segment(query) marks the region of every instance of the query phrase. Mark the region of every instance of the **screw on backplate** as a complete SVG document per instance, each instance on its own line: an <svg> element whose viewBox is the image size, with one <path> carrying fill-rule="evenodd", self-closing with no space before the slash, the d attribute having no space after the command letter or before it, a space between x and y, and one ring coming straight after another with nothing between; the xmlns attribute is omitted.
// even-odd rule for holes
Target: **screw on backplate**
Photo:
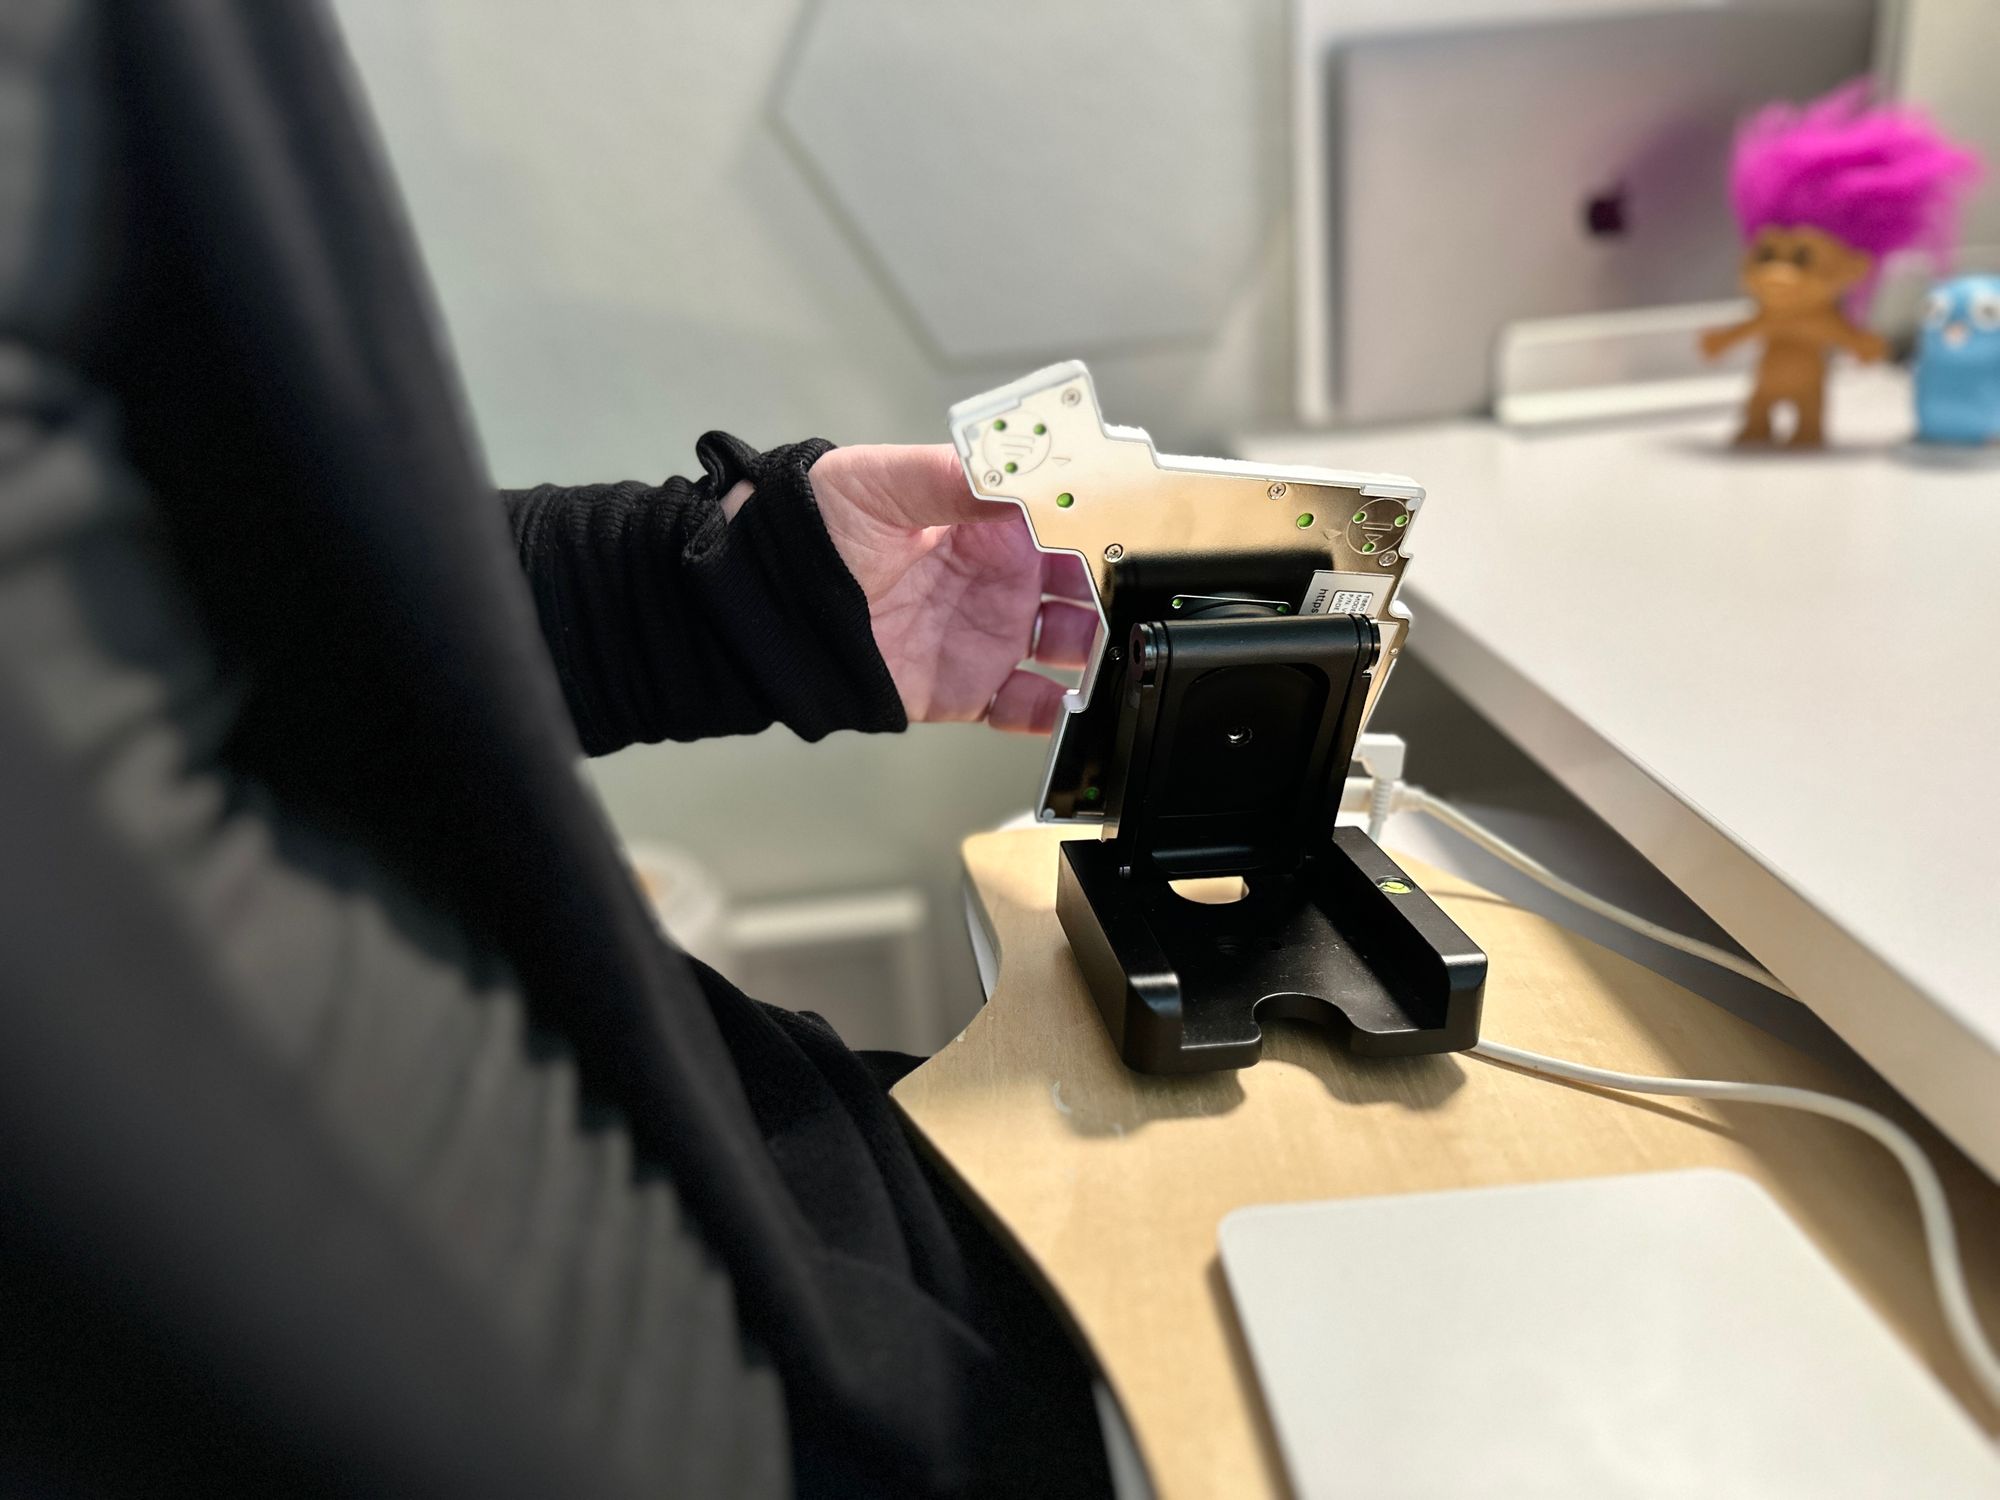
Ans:
<svg viewBox="0 0 2000 1500"><path fill-rule="evenodd" d="M1379 889L1388 894L1395 895L1411 894L1414 889L1407 881L1397 878L1389 878L1377 882Z"/></svg>
<svg viewBox="0 0 2000 1500"><path fill-rule="evenodd" d="M1288 486L1282 482L1273 482L1267 490L1268 497L1275 500L1284 498L1288 491Z"/></svg>
<svg viewBox="0 0 2000 1500"><path fill-rule="evenodd" d="M999 485L1002 481L1002 474L996 470L988 470L983 477L983 481L990 486Z"/></svg>
<svg viewBox="0 0 2000 1500"><path fill-rule="evenodd" d="M1104 550L1103 556L1108 561L1116 561L1122 558L1125 550L1121 544L1115 542L1108 545Z"/></svg>
<svg viewBox="0 0 2000 1500"><path fill-rule="evenodd" d="M1082 401L1082 393L1080 388L1072 387L1065 390L1061 397L1062 403L1067 406L1076 406Z"/></svg>

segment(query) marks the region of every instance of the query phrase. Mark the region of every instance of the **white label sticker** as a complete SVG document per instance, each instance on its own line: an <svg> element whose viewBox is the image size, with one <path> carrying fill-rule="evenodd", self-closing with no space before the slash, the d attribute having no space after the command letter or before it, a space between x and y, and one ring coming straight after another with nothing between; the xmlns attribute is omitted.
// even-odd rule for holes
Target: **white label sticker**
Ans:
<svg viewBox="0 0 2000 1500"><path fill-rule="evenodd" d="M1315 573L1300 607L1300 613L1304 615L1335 614L1370 614L1374 611L1379 586L1364 588L1342 587L1342 583L1365 582L1375 584L1374 579L1358 580L1351 575L1342 575L1326 569Z"/></svg>

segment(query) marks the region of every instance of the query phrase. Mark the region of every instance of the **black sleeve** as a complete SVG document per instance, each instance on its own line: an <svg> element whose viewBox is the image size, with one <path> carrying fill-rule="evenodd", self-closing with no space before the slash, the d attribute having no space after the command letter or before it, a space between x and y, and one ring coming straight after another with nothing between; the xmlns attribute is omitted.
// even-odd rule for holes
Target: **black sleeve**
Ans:
<svg viewBox="0 0 2000 1500"><path fill-rule="evenodd" d="M709 432L696 447L705 475L650 487L635 482L501 492L564 694L586 753L601 756L630 744L755 732L780 722L810 741L842 728L898 732L908 725L901 699L873 639L867 601L825 531L807 472L832 445L816 439L760 453L727 433ZM721 497L746 478L756 491L731 522L721 514Z"/></svg>

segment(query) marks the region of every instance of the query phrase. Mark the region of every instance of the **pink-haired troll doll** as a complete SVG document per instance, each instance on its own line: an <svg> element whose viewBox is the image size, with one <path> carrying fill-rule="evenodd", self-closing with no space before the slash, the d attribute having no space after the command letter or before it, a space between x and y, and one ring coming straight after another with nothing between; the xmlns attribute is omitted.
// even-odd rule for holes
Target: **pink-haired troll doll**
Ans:
<svg viewBox="0 0 2000 1500"><path fill-rule="evenodd" d="M1887 354L1886 342L1849 319L1864 312L1887 256L1916 248L1942 260L1952 247L1959 201L1981 172L1977 157L1946 140L1915 110L1871 103L1871 84L1861 79L1807 105L1772 104L1749 119L1737 134L1731 169L1730 196L1746 245L1741 285L1757 306L1752 319L1702 335L1702 351L1711 359L1746 337L1762 338L1764 347L1738 444L1771 443L1773 409L1786 404L1794 410L1791 447L1822 446L1825 381L1830 354L1838 347L1868 362Z"/></svg>

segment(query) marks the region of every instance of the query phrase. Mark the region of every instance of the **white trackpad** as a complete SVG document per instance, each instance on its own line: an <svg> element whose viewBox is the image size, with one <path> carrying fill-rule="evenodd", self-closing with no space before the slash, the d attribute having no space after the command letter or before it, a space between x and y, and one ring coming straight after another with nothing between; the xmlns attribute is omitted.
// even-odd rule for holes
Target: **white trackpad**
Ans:
<svg viewBox="0 0 2000 1500"><path fill-rule="evenodd" d="M1248 1208L1227 1215L1220 1229L1223 1263L1298 1500L1495 1497L1855 1497L2000 1496L2000 1454L1760 1186L1732 1171L1694 1170L1500 1188Z"/></svg>

